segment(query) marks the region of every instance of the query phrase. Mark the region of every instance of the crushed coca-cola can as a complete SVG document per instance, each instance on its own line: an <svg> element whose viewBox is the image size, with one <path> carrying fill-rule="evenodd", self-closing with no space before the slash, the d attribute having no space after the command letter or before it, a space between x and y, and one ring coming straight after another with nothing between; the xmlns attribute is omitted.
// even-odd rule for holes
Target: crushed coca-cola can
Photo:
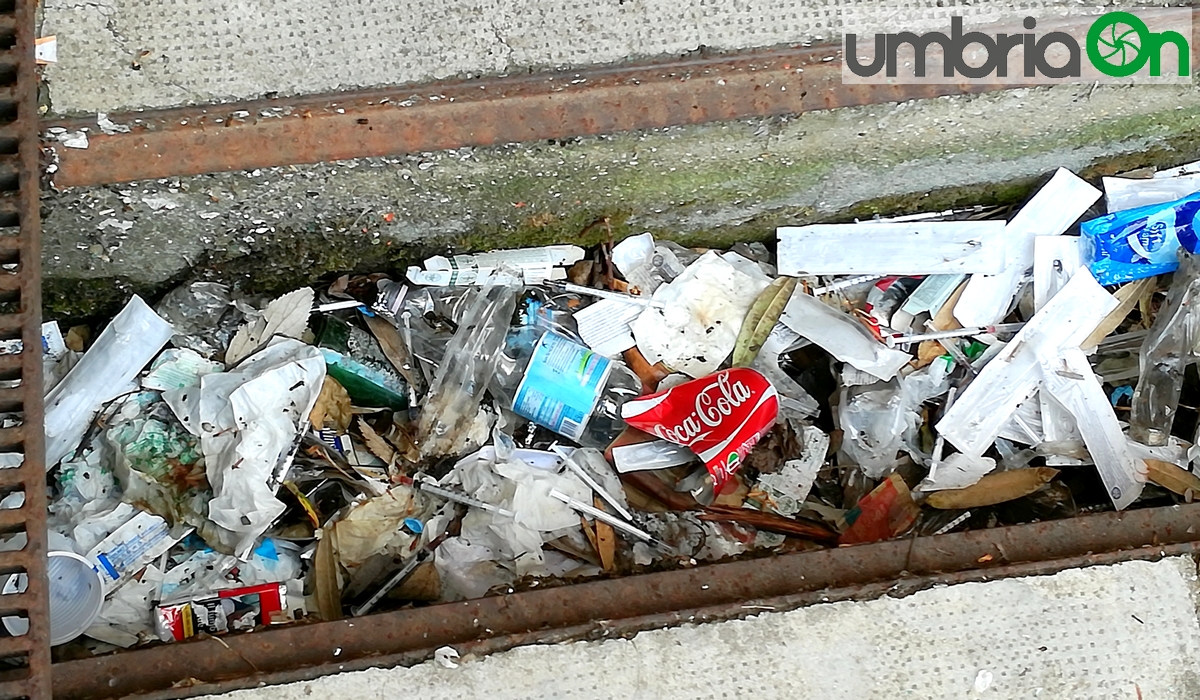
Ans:
<svg viewBox="0 0 1200 700"><path fill-rule="evenodd" d="M753 447L773 426L778 413L778 395L768 379L751 368L732 368L687 382L667 390L626 402L622 407L622 416L628 425L653 434L664 440L688 447L701 458L712 478L714 491L719 493Z"/></svg>

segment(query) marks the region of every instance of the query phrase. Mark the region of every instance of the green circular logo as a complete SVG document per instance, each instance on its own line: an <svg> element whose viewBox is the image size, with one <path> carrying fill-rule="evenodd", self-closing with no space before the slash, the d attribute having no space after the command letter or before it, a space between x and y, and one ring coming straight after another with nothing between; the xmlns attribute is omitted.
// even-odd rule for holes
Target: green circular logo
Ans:
<svg viewBox="0 0 1200 700"><path fill-rule="evenodd" d="M1100 72L1112 77L1127 77L1139 71L1148 60L1148 52L1151 36L1147 26L1141 19L1131 13L1118 11L1107 13L1093 23L1087 34L1087 51L1090 61Z"/></svg>

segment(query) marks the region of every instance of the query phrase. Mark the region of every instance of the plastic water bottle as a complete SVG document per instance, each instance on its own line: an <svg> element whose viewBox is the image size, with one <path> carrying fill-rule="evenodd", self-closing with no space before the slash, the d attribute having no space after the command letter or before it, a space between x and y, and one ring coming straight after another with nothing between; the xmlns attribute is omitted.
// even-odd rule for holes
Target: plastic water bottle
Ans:
<svg viewBox="0 0 1200 700"><path fill-rule="evenodd" d="M536 326L521 326L509 332L489 389L493 396L516 413L585 447L605 448L626 428L625 422L620 416L620 406L641 393L641 383L637 376L622 363L597 354L574 340Z"/></svg>

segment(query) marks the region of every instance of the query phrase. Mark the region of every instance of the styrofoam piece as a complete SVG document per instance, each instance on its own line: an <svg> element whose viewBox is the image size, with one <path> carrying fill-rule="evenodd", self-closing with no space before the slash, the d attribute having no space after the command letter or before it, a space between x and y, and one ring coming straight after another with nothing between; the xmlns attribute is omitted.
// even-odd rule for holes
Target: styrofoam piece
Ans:
<svg viewBox="0 0 1200 700"><path fill-rule="evenodd" d="M131 389L131 381L158 353L174 333L170 324L157 315L141 298L135 295L105 329L66 377L47 395L45 403L46 469L52 468L78 445L100 406Z"/></svg>
<svg viewBox="0 0 1200 700"><path fill-rule="evenodd" d="M1057 354L1060 349L1078 346L1119 302L1101 287L1086 269L1081 267L1062 290L1049 301L995 358L988 362L936 425L936 430L961 451L973 455L981 455L993 443L1020 403L1031 397L1040 384L1039 354Z"/></svg>
<svg viewBox="0 0 1200 700"><path fill-rule="evenodd" d="M973 275L954 308L954 316L965 327L995 324L1007 314L1028 270L1034 263L1034 241L1036 237L1061 235L1084 214L1089 207L1101 196L1101 192L1066 169L1060 167L1047 184L1014 216L1005 229L1006 267L999 275Z"/></svg>
<svg viewBox="0 0 1200 700"><path fill-rule="evenodd" d="M1121 510L1131 504L1140 494L1145 482L1146 464L1131 452L1111 404L1082 350L1068 347L1063 349L1056 355L1041 355L1039 361L1041 368L1044 393L1049 395L1073 417L1115 508Z"/></svg>
<svg viewBox="0 0 1200 700"><path fill-rule="evenodd" d="M1169 202L1200 191L1200 173L1192 173L1166 178L1138 179L1110 177L1102 178L1107 210L1109 214L1144 206Z"/></svg>
<svg viewBox="0 0 1200 700"><path fill-rule="evenodd" d="M830 307L807 294L795 293L791 298L780 318L781 322L803 337L824 349L839 360L848 363L885 381L894 377L898 370L912 359L908 354L887 347L876 339L864 326L849 316Z"/></svg>
<svg viewBox="0 0 1200 700"><path fill-rule="evenodd" d="M777 230L779 275L893 274L912 275L968 273L999 273L1004 269L1005 227L1004 221L962 221L958 222L930 222L821 224L799 227L782 227Z"/></svg>

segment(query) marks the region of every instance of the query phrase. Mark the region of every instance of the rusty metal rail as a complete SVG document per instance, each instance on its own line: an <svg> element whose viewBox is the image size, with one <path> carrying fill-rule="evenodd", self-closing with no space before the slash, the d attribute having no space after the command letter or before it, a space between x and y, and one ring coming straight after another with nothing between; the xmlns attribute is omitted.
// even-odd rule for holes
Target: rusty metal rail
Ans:
<svg viewBox="0 0 1200 700"><path fill-rule="evenodd" d="M858 591L877 595L894 587L907 591L940 582L976 580L990 576L1042 573L1089 563L1161 556L1164 552L1187 553L1200 538L1200 504L1100 514L1056 521L808 552L565 586L361 617L352 620L288 627L55 664L54 695L65 700L147 694L153 697L180 697L412 660L440 646L507 637L515 643L534 640L572 629L577 633L603 628L620 632L641 626L682 621L704 609L732 617L746 603L771 599L795 606L831 594L846 597ZM1110 556L1092 557L1100 552L1119 552Z"/></svg>
<svg viewBox="0 0 1200 700"><path fill-rule="evenodd" d="M21 616L29 621L25 634L0 636L0 698L48 699L51 693L47 561L46 506L42 401L39 185L39 146L36 75L34 57L34 16L37 0L0 0L0 340L22 340L21 353L0 356L0 411L21 416L19 424L0 427L0 452L20 466L0 468L0 534L25 533L27 542L21 550L0 552L0 582L8 582L11 575L23 574L26 581L25 591L0 596L0 616Z"/></svg>
<svg viewBox="0 0 1200 700"><path fill-rule="evenodd" d="M733 55L440 83L415 86L108 115L113 121L130 127L130 133L100 134L94 119L70 119L47 122L44 127L90 128L88 149L72 149L50 141L58 159L55 187L72 187L458 148L574 137L750 117L801 113L816 110L1012 88L1000 84L926 85L843 85L839 49L831 45L746 52Z"/></svg>

